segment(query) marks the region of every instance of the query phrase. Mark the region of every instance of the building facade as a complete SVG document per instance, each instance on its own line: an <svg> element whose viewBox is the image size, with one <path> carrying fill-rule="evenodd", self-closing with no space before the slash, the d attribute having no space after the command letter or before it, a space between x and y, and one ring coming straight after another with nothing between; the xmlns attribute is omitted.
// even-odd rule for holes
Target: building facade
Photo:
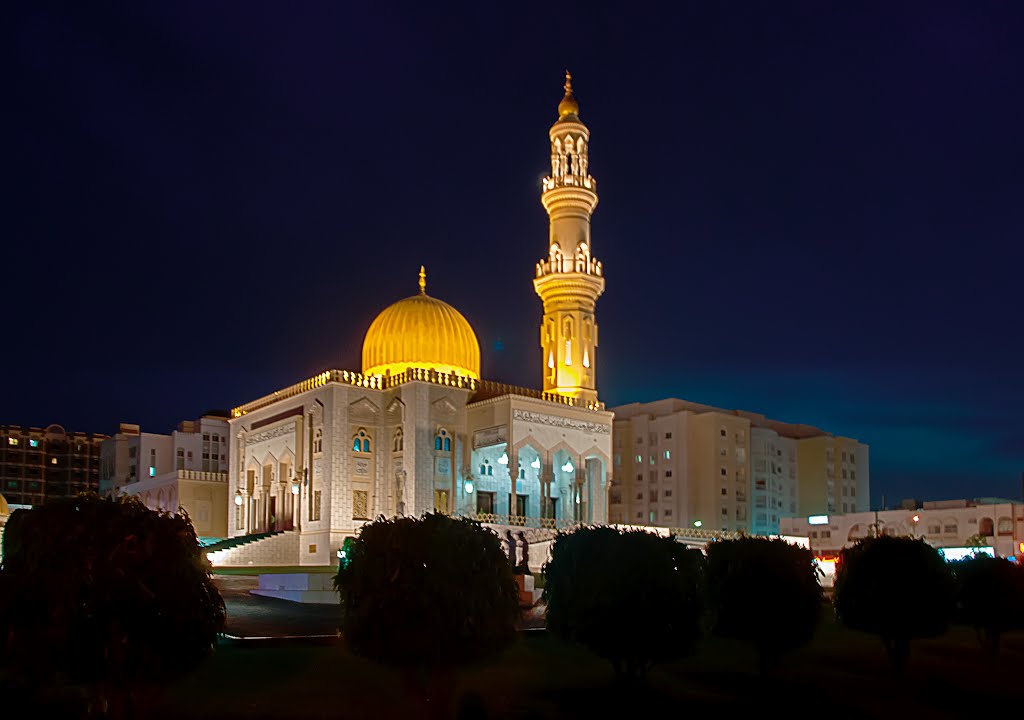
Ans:
<svg viewBox="0 0 1024 720"><path fill-rule="evenodd" d="M222 539L228 536L227 477L229 442L229 423L225 415L207 414L196 420L182 421L171 434L146 433L136 424L121 423L117 433L102 442L101 455L100 492L107 495L136 495L148 507L155 510L175 512L181 507L187 512L198 535L206 539Z"/></svg>
<svg viewBox="0 0 1024 720"><path fill-rule="evenodd" d="M0 490L11 505L36 505L55 498L72 497L82 492L97 492L99 487L100 445L108 436L94 433L68 432L58 424L41 428L10 425L0 426Z"/></svg>
<svg viewBox="0 0 1024 720"><path fill-rule="evenodd" d="M783 533L808 536L812 550L821 557L835 557L843 548L852 546L858 540L875 533L923 538L934 547L945 548L981 544L993 547L996 553L1004 557L1019 556L1024 538L1024 504L1007 500L989 499L928 501L921 504L911 503L899 509L839 514L824 514L782 519Z"/></svg>
<svg viewBox="0 0 1024 720"><path fill-rule="evenodd" d="M803 513L810 514L833 505L866 510L869 498L867 446L847 438L836 437L811 426L774 421L755 413L723 409L676 399L667 399L648 403L635 403L614 408L614 470L609 500L609 517L612 522L769 535L779 534L782 517Z"/></svg>
<svg viewBox="0 0 1024 720"><path fill-rule="evenodd" d="M481 380L479 344L471 326L455 308L427 293L425 270L420 270L419 293L390 305L371 323L363 342L361 371L331 370L233 409L230 422L229 493L231 500L230 534L237 538L270 534L247 544L211 552L211 561L221 565L331 565L343 540L377 515L414 515L434 511L471 516L488 523L548 529L579 522L606 523L608 479L610 475L612 416L597 399L597 299L604 287L603 266L592 256L590 218L597 203L596 184L588 169L590 132L581 119L568 74L557 119L548 134L552 174L544 180L541 202L549 217L548 256L535 267L533 284L544 305L540 329L542 391Z"/></svg>

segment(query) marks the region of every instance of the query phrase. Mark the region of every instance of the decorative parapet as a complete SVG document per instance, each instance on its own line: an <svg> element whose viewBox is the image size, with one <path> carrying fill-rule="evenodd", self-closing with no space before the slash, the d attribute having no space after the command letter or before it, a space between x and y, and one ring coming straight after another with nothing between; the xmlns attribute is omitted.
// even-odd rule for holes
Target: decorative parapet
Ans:
<svg viewBox="0 0 1024 720"><path fill-rule="evenodd" d="M602 411L606 408L604 403L597 401L586 401L581 399L555 393L490 381L478 381L477 397L473 401L488 399L508 395L515 395L544 401L591 411Z"/></svg>
<svg viewBox="0 0 1024 720"><path fill-rule="evenodd" d="M444 373L425 368L410 368L400 374L386 376L368 375L352 371L334 369L325 371L313 377L240 406L232 409L232 417L236 418L271 405L280 400L298 395L331 383L336 383L378 390L388 389L413 381L419 381L476 391L478 380L451 373Z"/></svg>
<svg viewBox="0 0 1024 720"><path fill-rule="evenodd" d="M336 370L325 371L313 377L232 409L232 417L236 418L269 406L279 401L332 383L336 383L378 390L390 389L406 383L416 381L463 389L476 393L481 393L487 398L503 395L518 395L582 409L598 411L604 410L604 402L588 401L553 393L488 381L482 381L452 373L445 373L425 368L410 368L401 373L387 376L366 375L352 371Z"/></svg>

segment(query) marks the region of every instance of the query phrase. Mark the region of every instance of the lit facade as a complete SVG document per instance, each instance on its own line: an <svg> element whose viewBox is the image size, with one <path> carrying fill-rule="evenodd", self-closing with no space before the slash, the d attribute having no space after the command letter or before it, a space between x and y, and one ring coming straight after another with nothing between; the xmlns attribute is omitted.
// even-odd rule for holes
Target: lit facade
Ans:
<svg viewBox="0 0 1024 720"><path fill-rule="evenodd" d="M105 495L134 494L148 507L155 510L176 512L180 506L188 513L198 536L209 539L225 538L228 534L228 510L227 471L230 446L228 421L224 416L206 415L196 420L182 421L171 435L142 432L138 425L122 423L117 433L104 441L101 448L100 490Z"/></svg>
<svg viewBox="0 0 1024 720"><path fill-rule="evenodd" d="M611 463L612 416L597 399L595 302L604 287L601 264L590 256L590 216L598 200L588 168L589 131L578 118L579 108L567 79L558 119L549 134L553 172L544 182L541 200L549 215L548 258L537 266L533 286L542 299L543 391L481 380L479 344L470 325L456 309L428 293L425 271L420 269L419 292L384 309L369 327L363 343L361 372L334 369L235 408L230 419L229 486L229 535L239 537L269 534L246 543L212 550L209 557L216 565L332 565L341 543L374 517L437 511L474 517L486 523L547 530L580 522L607 523L607 494Z"/></svg>
<svg viewBox="0 0 1024 720"><path fill-rule="evenodd" d="M40 504L49 499L74 496L82 492L96 492L99 486L100 446L107 436L95 433L69 432L59 425L50 425L45 428L0 425L0 490L11 505L31 505Z"/></svg>
<svg viewBox="0 0 1024 720"><path fill-rule="evenodd" d="M753 412L727 410L676 399L647 402L615 407L613 471L609 501L610 522L655 525L665 527L771 535L778 534L783 516L814 513L840 498L847 508L866 508L869 498L867 446L847 438L836 437L811 426L774 421Z"/></svg>
<svg viewBox="0 0 1024 720"><path fill-rule="evenodd" d="M590 220L597 203L596 182L589 172L589 129L578 119L579 106L573 94L570 76L567 72L564 97L558 108L560 117L550 129L551 175L544 179L541 201L549 217L548 256L537 263L534 287L543 302L544 313L540 330L540 341L544 366L543 387L545 391L590 402L597 400L596 380L598 333L595 311L596 302L605 287L602 264L592 254Z"/></svg>
<svg viewBox="0 0 1024 720"><path fill-rule="evenodd" d="M1024 505L1006 500L992 499L927 501L922 504L911 503L899 509L841 514L820 514L782 519L782 531L789 534L808 536L812 550L819 556L828 557L836 556L843 548L851 546L858 540L876 532L883 534L919 537L938 548L965 547L973 539L993 548L997 554L1004 557L1019 556L1020 543L1024 541Z"/></svg>

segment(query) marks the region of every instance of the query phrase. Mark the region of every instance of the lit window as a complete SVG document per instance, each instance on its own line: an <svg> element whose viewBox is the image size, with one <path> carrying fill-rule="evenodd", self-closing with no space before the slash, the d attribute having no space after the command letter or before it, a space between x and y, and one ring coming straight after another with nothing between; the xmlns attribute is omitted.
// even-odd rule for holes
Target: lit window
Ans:
<svg viewBox="0 0 1024 720"><path fill-rule="evenodd" d="M16 446L20 443L19 442L17 438L9 437L8 440L8 444L11 446Z"/></svg>
<svg viewBox="0 0 1024 720"><path fill-rule="evenodd" d="M29 439L30 447L35 448L39 447L39 441L35 439Z"/></svg>
<svg viewBox="0 0 1024 720"><path fill-rule="evenodd" d="M670 459L670 450L666 450L665 449L664 454L666 460Z"/></svg>
<svg viewBox="0 0 1024 720"><path fill-rule="evenodd" d="M564 361L567 366L572 364L571 359L571 340L566 339L565 344L565 361Z"/></svg>
<svg viewBox="0 0 1024 720"><path fill-rule="evenodd" d="M444 437L444 446L443 450L446 452L450 452L451 448L451 442L450 438L446 437L445 439Z"/></svg>
<svg viewBox="0 0 1024 720"><path fill-rule="evenodd" d="M149 475L150 477L154 477L156 473L156 469L154 466L150 466L149 469Z"/></svg>
<svg viewBox="0 0 1024 720"><path fill-rule="evenodd" d="M360 451L361 444L360 443L360 439L358 438L354 438L353 443L353 451L358 452Z"/></svg>
<svg viewBox="0 0 1024 720"><path fill-rule="evenodd" d="M637 463L641 463L642 461L642 456L638 454L637 456L636 454L636 461Z"/></svg>
<svg viewBox="0 0 1024 720"><path fill-rule="evenodd" d="M57 462L57 458L51 458L51 465L56 465L58 461Z"/></svg>
<svg viewBox="0 0 1024 720"><path fill-rule="evenodd" d="M589 356L588 352L585 348L584 350L583 357L583 363L584 367L588 368L590 367Z"/></svg>

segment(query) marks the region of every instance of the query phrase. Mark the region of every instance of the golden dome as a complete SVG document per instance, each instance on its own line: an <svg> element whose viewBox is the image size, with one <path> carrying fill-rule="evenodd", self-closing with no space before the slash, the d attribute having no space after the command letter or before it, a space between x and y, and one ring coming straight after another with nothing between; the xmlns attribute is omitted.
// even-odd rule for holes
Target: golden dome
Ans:
<svg viewBox="0 0 1024 720"><path fill-rule="evenodd" d="M10 514L9 507L7 502L3 495L0 495L0 515L6 515Z"/></svg>
<svg viewBox="0 0 1024 720"><path fill-rule="evenodd" d="M396 302L381 312L370 325L363 342L362 361L364 375L395 375L409 368L425 368L475 379L480 378L480 350L474 331L463 315L450 305L425 293L425 270L421 267L418 294Z"/></svg>
<svg viewBox="0 0 1024 720"><path fill-rule="evenodd" d="M579 105L573 94L571 83L571 74L566 70L566 80L564 86L565 94L558 106L559 120L578 120Z"/></svg>

